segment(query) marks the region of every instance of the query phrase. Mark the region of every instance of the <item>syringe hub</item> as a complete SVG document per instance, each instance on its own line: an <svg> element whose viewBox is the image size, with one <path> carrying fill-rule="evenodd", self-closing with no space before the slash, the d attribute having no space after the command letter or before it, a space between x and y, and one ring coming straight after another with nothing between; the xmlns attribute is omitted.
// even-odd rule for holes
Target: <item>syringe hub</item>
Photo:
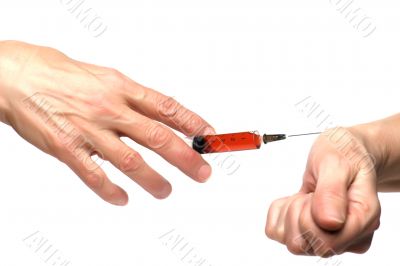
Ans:
<svg viewBox="0 0 400 266"><path fill-rule="evenodd" d="M286 135L284 134L274 134L270 135L264 134L263 137L263 141L266 145L268 142L272 142L286 139Z"/></svg>

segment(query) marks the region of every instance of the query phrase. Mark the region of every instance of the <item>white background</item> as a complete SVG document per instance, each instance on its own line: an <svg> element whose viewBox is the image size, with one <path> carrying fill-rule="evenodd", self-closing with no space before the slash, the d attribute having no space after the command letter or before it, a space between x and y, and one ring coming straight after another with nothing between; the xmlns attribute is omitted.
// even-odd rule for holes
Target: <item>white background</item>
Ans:
<svg viewBox="0 0 400 266"><path fill-rule="evenodd" d="M353 3L371 17L377 29L369 38L363 38L329 0L284 1L186 0L85 1L85 5L97 11L109 28L104 34L95 39L59 0L26 1L16 0L3 0L0 9L0 39L14 39L54 47L79 60L116 68L137 81L172 96L210 121L220 133L254 130L275 133L298 133L318 130L316 120L299 111L295 104L310 95L335 124L346 126L378 119L398 112L400 80L399 2L392 0L358 1ZM146 160L173 183L173 193L167 200L157 201L107 163L103 165L108 175L129 192L130 204L123 208L111 206L100 200L62 163L44 154L23 140L7 126L0 125L0 265L49 265L22 240L37 231L75 265L118 266L139 265L144 266L195 265L181 260L182 255L158 238L171 230L184 237L195 253L208 260L206 266L281 265L335 265L330 261L321 261L314 257L298 257L290 254L285 247L266 238L264 228L268 206L274 199L295 193L299 189L308 153L314 137L305 137L267 145L260 150L233 154L242 167L233 175L227 175L214 159L206 156L214 168L213 176L207 184L197 184L150 152L139 148ZM376 265L385 260L385 265L398 265L399 211L399 194L380 195L383 210L381 227L376 234L370 251L363 255L346 254L337 258L343 265Z"/></svg>

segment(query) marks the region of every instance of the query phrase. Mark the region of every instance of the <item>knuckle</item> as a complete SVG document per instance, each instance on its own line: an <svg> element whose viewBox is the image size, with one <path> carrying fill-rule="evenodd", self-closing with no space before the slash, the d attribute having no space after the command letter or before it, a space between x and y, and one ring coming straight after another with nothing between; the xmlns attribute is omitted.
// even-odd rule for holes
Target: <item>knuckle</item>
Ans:
<svg viewBox="0 0 400 266"><path fill-rule="evenodd" d="M372 202L371 204L371 208L370 206L371 212L368 216L369 216L367 220L368 220L369 224L368 229L370 232L373 232L379 229L380 225L381 207L381 206L378 200Z"/></svg>
<svg viewBox="0 0 400 266"><path fill-rule="evenodd" d="M92 117L90 117L94 120L98 120L99 118L104 119L112 118L114 119L120 117L122 113L120 108L114 103L111 96L104 92L102 92L95 95L90 96L88 100L88 104L92 113Z"/></svg>
<svg viewBox="0 0 400 266"><path fill-rule="evenodd" d="M303 195L301 194L296 194L291 197L291 201L288 202L288 204L289 204L287 213L292 215L299 215L295 213L297 213L297 210L301 210L303 206Z"/></svg>
<svg viewBox="0 0 400 266"><path fill-rule="evenodd" d="M299 227L303 234L307 234L308 239L309 238L312 238L314 235L310 228L309 223L309 219L306 213L307 212L302 212L299 217Z"/></svg>
<svg viewBox="0 0 400 266"><path fill-rule="evenodd" d="M282 207L287 199L288 198L280 198L282 199L277 199L273 201L270 205L268 212L267 219L267 223L270 225L275 225L278 219L280 211Z"/></svg>
<svg viewBox="0 0 400 266"><path fill-rule="evenodd" d="M64 154L64 146L62 142L57 138L54 138L49 141L47 141L47 149L57 158L61 160Z"/></svg>
<svg viewBox="0 0 400 266"><path fill-rule="evenodd" d="M164 97L160 97L156 100L158 104L158 114L164 117L168 117L172 119L177 114L179 107L180 109L180 104L172 97L166 97L162 96Z"/></svg>
<svg viewBox="0 0 400 266"><path fill-rule="evenodd" d="M265 228L265 233L268 238L273 239L274 239L274 229L267 221L267 224Z"/></svg>
<svg viewBox="0 0 400 266"><path fill-rule="evenodd" d="M340 156L341 155L336 155L339 157L338 160L338 169L343 173L353 173L355 170L355 166L351 160L352 157L348 156L347 157L345 153L344 155Z"/></svg>
<svg viewBox="0 0 400 266"><path fill-rule="evenodd" d="M107 70L110 77L116 80L122 80L124 76L119 70L112 68L108 68Z"/></svg>
<svg viewBox="0 0 400 266"><path fill-rule="evenodd" d="M351 168L351 167L347 159L341 154L340 154L338 150L335 151L337 152L334 152L326 153L323 158L323 166L329 166L334 167L338 170L336 171L346 172L350 172Z"/></svg>
<svg viewBox="0 0 400 266"><path fill-rule="evenodd" d="M318 256L324 258L332 257L332 256L340 254L339 251L341 248L335 241L334 239L326 239L328 238L321 236L323 235L315 235L313 239L310 240L312 241L308 241L312 249L316 256Z"/></svg>
<svg viewBox="0 0 400 266"><path fill-rule="evenodd" d="M359 209L360 209L362 213L367 214L371 214L373 211L373 204L372 204L369 202L359 201L358 203Z"/></svg>
<svg viewBox="0 0 400 266"><path fill-rule="evenodd" d="M278 211L277 204L278 200L274 200L276 201L272 202L268 211L266 224L265 229L265 233L268 238L275 240L276 230L275 232L277 221L277 215Z"/></svg>
<svg viewBox="0 0 400 266"><path fill-rule="evenodd" d="M273 225L267 222L267 224L265 228L265 235L270 239L278 242L282 244L286 244L284 243L285 241L285 231L283 226L275 225Z"/></svg>
<svg viewBox="0 0 400 266"><path fill-rule="evenodd" d="M288 244L287 242L286 246L288 250L288 251L295 255L300 255L305 253L306 251L305 252L304 248L299 242L291 240L292 241L288 241Z"/></svg>
<svg viewBox="0 0 400 266"><path fill-rule="evenodd" d="M188 147L183 147L185 148L181 149L181 161L187 162L189 163L198 161L200 157L200 155L192 149Z"/></svg>
<svg viewBox="0 0 400 266"><path fill-rule="evenodd" d="M275 240L281 243L283 243L283 242L285 235L285 231L284 226L277 226L277 228L275 230Z"/></svg>
<svg viewBox="0 0 400 266"><path fill-rule="evenodd" d="M318 239L314 239L310 244L313 251L316 256L324 258L329 257L328 254L333 252L332 251L331 246L326 243L322 242L322 240Z"/></svg>
<svg viewBox="0 0 400 266"><path fill-rule="evenodd" d="M374 237L374 233L370 233L372 234L366 236L362 238L357 242L353 244L344 251L346 251L358 254L363 254L369 250L371 246L372 240Z"/></svg>
<svg viewBox="0 0 400 266"><path fill-rule="evenodd" d="M56 158L61 161L66 163L69 159L72 154L71 150L67 148L67 144L66 141L61 140L61 138L56 136L52 136L47 139L46 142L47 149L49 152L51 154Z"/></svg>
<svg viewBox="0 0 400 266"><path fill-rule="evenodd" d="M367 252L370 248L371 246L371 242L367 244L366 244L355 252L355 253L359 254L363 254Z"/></svg>
<svg viewBox="0 0 400 266"><path fill-rule="evenodd" d="M341 202L345 200L343 197L343 193L342 192L330 187L326 188L324 188L322 196L324 200L325 200L328 202L337 202L337 201Z"/></svg>
<svg viewBox="0 0 400 266"><path fill-rule="evenodd" d="M126 152L124 152L126 153L122 156L120 164L120 168L123 172L127 172L136 171L143 165L143 161L140 155L140 154L135 151L128 150L130 151Z"/></svg>
<svg viewBox="0 0 400 266"><path fill-rule="evenodd" d="M281 208L281 207L287 199L288 198L279 198L281 199L277 199L272 202L270 206L270 212L272 212L276 211Z"/></svg>
<svg viewBox="0 0 400 266"><path fill-rule="evenodd" d="M170 141L172 137L172 133L170 131L159 124L155 124L148 127L146 132L147 142L149 146L150 147L154 149L159 149L165 147Z"/></svg>
<svg viewBox="0 0 400 266"><path fill-rule="evenodd" d="M113 68L105 68L104 67L105 71L103 74L97 76L100 80L106 84L107 88L112 90L113 91L117 91L123 88L125 83L125 76L119 71Z"/></svg>
<svg viewBox="0 0 400 266"><path fill-rule="evenodd" d="M356 225L360 228L359 230L367 229L367 230L372 232L378 229L380 225L381 206L379 201L376 196L375 199L372 199L368 201L366 200L361 200L357 202L357 207L359 210L359 215L360 215L359 219L360 223Z"/></svg>
<svg viewBox="0 0 400 266"><path fill-rule="evenodd" d="M338 247L332 242L328 242L326 243L325 244L325 249L322 249L323 252L322 253L323 256L332 256L332 254L336 254L338 249Z"/></svg>
<svg viewBox="0 0 400 266"><path fill-rule="evenodd" d="M373 199L372 208L374 210L373 215L375 218L379 218L381 214L381 205L379 200L377 196L376 196L374 200Z"/></svg>
<svg viewBox="0 0 400 266"><path fill-rule="evenodd" d="M203 120L192 112L188 112L188 113L184 119L183 122L183 130L189 134L191 135L200 131L204 126Z"/></svg>
<svg viewBox="0 0 400 266"><path fill-rule="evenodd" d="M328 258L332 257L336 255L338 255L338 254L335 250L328 248L324 249L321 249L318 253L317 251L316 255L322 258Z"/></svg>
<svg viewBox="0 0 400 266"><path fill-rule="evenodd" d="M84 180L88 187L89 187L94 190L102 189L101 188L104 183L104 178L103 176L96 173L91 173L87 175Z"/></svg>
<svg viewBox="0 0 400 266"><path fill-rule="evenodd" d="M272 219L273 216L275 216L275 213L279 211L280 204L279 203L280 200L274 200L270 205L269 211L268 212L268 216L269 220Z"/></svg>
<svg viewBox="0 0 400 266"><path fill-rule="evenodd" d="M372 219L378 217L380 214L380 206L379 201L375 200L361 200L363 199L356 201L355 203L358 209L360 214L365 215L364 217L369 217Z"/></svg>
<svg viewBox="0 0 400 266"><path fill-rule="evenodd" d="M381 223L379 218L377 218L374 222L373 224L372 231L375 231L379 229L380 227L380 223Z"/></svg>

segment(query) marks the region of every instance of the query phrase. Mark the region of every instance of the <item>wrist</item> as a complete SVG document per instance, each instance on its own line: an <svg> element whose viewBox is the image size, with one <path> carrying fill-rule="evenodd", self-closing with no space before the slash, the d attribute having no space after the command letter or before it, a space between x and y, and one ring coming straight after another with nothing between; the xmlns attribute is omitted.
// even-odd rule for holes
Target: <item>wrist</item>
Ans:
<svg viewBox="0 0 400 266"><path fill-rule="evenodd" d="M0 122L7 123L8 125L8 119L7 119L10 108L7 99L6 92L6 88L8 85L7 78L8 78L6 73L7 69L7 63L5 57L6 52L5 49L5 44L6 46L8 41L0 41Z"/></svg>
<svg viewBox="0 0 400 266"><path fill-rule="evenodd" d="M383 192L398 191L400 190L400 139L398 136L398 128L400 124L400 115L396 115L391 117L370 123L353 127L352 130L357 133L364 144L369 153L373 155L375 159L375 167L377 175L377 182L378 190Z"/></svg>
<svg viewBox="0 0 400 266"><path fill-rule="evenodd" d="M365 148L374 165L374 169L378 177L380 176L384 168L384 164L387 153L386 143L384 141L381 137L382 133L381 134L382 128L378 124L378 122L373 122L371 123L363 124L350 127L349 130L362 144Z"/></svg>
<svg viewBox="0 0 400 266"><path fill-rule="evenodd" d="M30 45L22 42L16 41L0 41L0 121L5 123L10 124L8 118L12 109L12 105L11 103L14 97L13 96L18 89L20 82L19 78L23 75L23 71L26 65L30 60L36 51L35 46Z"/></svg>

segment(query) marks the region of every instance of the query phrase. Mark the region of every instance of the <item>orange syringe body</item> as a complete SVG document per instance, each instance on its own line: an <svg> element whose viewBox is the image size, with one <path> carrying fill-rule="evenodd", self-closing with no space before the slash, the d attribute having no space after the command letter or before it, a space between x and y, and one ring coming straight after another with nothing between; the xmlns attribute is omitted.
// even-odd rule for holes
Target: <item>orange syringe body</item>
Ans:
<svg viewBox="0 0 400 266"><path fill-rule="evenodd" d="M196 136L193 140L193 149L202 154L209 153L226 152L247 150L258 149L261 147L262 141L262 137L258 133L252 132L241 132L237 133L214 135Z"/></svg>

